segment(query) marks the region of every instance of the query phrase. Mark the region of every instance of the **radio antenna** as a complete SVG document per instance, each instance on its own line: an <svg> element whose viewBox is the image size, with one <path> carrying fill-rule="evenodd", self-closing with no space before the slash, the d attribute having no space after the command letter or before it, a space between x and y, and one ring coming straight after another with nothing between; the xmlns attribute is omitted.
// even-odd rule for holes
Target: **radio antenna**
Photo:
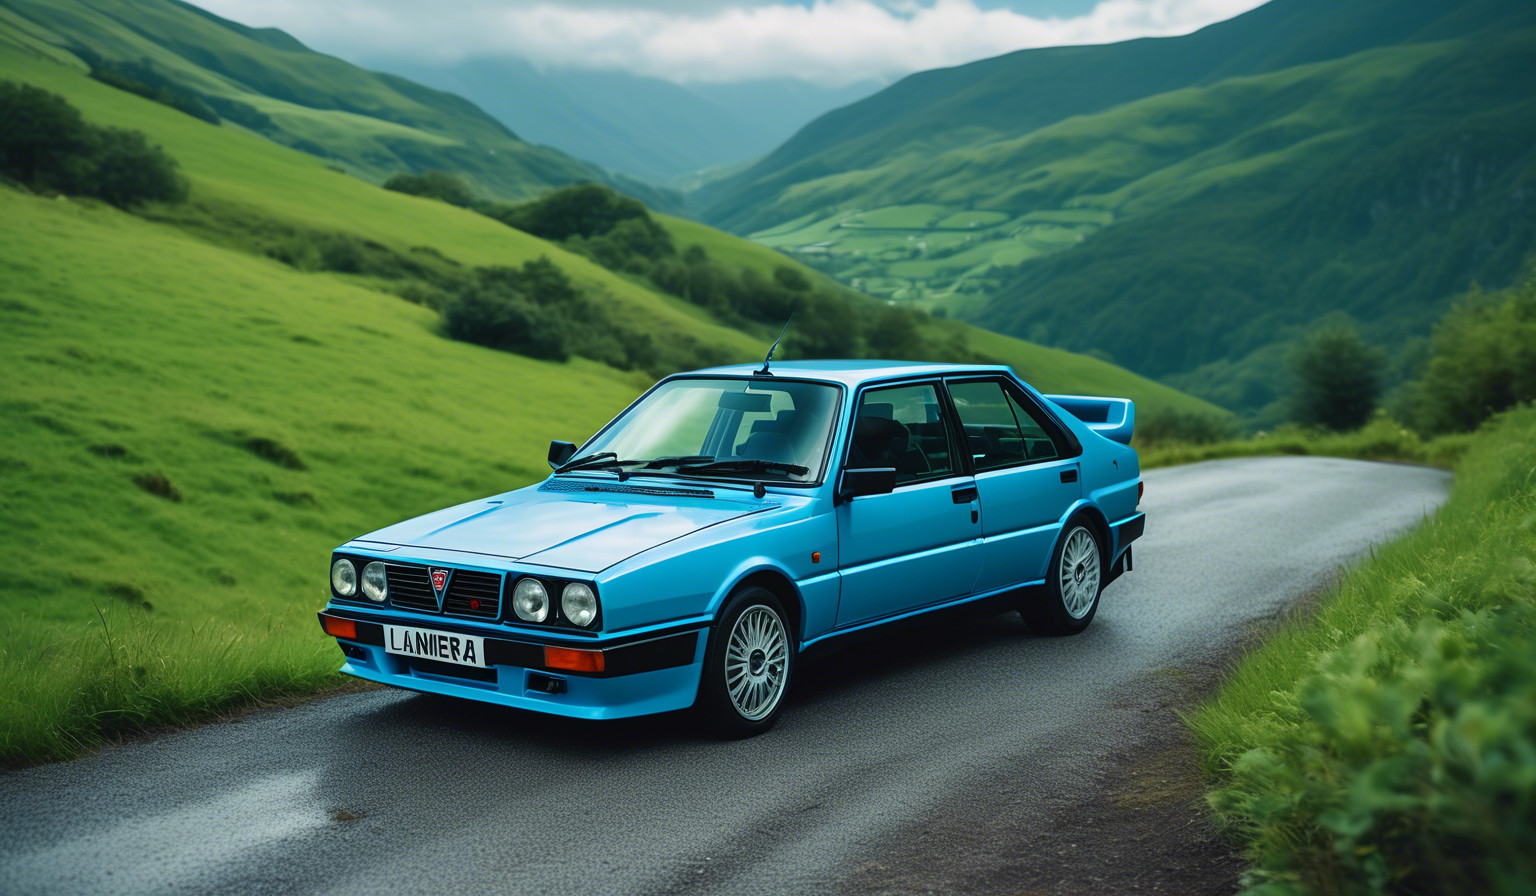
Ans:
<svg viewBox="0 0 1536 896"><path fill-rule="evenodd" d="M793 312L791 314L780 333L768 351L762 368L754 372L753 376L773 376L769 370L769 366L774 353L778 345L793 319Z"/></svg>

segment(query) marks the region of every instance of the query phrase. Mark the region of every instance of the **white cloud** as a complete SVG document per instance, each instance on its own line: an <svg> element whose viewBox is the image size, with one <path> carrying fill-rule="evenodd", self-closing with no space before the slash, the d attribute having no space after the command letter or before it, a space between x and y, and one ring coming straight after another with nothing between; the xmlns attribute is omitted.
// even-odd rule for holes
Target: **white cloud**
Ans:
<svg viewBox="0 0 1536 896"><path fill-rule="evenodd" d="M354 58L406 57L444 63L485 56L517 56L547 66L615 69L677 81L729 82L762 78L791 77L837 85L958 64L1029 47L1103 43L1139 37L1183 34L1258 6L1264 0L1102 0L1083 16L1040 19L1006 9L982 9L970 0L817 0L807 5L690 0L674 3L610 0L499 2L492 0L327 0L199 0L205 8L249 25L282 27L320 50Z"/></svg>

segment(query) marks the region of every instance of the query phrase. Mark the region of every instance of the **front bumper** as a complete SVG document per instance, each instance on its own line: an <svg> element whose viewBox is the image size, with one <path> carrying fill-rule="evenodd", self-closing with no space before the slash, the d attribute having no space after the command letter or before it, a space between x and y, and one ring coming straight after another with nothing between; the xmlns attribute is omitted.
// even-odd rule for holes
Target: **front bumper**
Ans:
<svg viewBox="0 0 1536 896"><path fill-rule="evenodd" d="M357 637L336 637L347 660L339 671L360 678L402 688L578 718L615 719L682 709L692 705L697 696L707 639L700 628L632 639L574 644L562 641L507 637L500 631L438 620L430 622L412 618L386 619L331 608L318 613L323 630L327 619L351 621ZM384 648L384 623L457 632L485 638L486 668L460 666L390 653ZM602 672L578 672L546 665L545 646L600 651L604 659Z"/></svg>

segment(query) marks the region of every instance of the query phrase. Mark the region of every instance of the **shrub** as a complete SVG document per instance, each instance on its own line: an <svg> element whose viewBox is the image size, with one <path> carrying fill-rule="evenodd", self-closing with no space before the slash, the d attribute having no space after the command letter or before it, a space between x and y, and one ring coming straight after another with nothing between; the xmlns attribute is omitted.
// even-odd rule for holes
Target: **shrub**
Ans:
<svg viewBox="0 0 1536 896"><path fill-rule="evenodd" d="M383 183L385 189L417 196L436 199L460 207L470 207L476 200L467 185L459 178L446 172L433 170L420 174L403 173L394 175Z"/></svg>
<svg viewBox="0 0 1536 896"><path fill-rule="evenodd" d="M1474 292L1452 307L1437 326L1432 337L1430 355L1419 378L1405 385L1399 403L1399 413L1422 433L1469 431L1493 414L1523 402L1536 401L1536 257L1531 258L1522 277L1508 290L1490 295Z"/></svg>
<svg viewBox="0 0 1536 896"><path fill-rule="evenodd" d="M97 197L124 208L146 201L180 201L187 196L187 185L177 171L176 162L160 148L149 144L142 132L111 128L97 128L85 122L78 111L57 95L29 85L0 81L0 120L7 124L0 132L0 171L33 188Z"/></svg>
<svg viewBox="0 0 1536 896"><path fill-rule="evenodd" d="M569 357L561 322L548 312L529 301L521 294L504 289L490 288L476 284L469 287L449 301L442 313L448 335L457 339L538 358L563 361Z"/></svg>
<svg viewBox="0 0 1536 896"><path fill-rule="evenodd" d="M1378 372L1386 359L1380 350L1365 345L1352 327L1334 326L1314 332L1299 344L1292 359L1292 367L1297 382L1293 400L1293 418L1305 425L1314 425L1336 430L1353 429L1365 424L1382 390Z"/></svg>
<svg viewBox="0 0 1536 896"><path fill-rule="evenodd" d="M143 132L112 128L97 131L93 166L84 179L81 192L98 197L117 206L126 207L145 201L181 202L188 196L188 187L185 180L179 175L175 161L159 147L149 144Z"/></svg>

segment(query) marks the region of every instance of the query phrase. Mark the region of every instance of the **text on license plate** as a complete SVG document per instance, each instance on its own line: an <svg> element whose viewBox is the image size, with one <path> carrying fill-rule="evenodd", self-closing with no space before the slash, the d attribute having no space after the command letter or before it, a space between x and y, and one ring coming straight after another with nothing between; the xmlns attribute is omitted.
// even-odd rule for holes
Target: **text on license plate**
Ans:
<svg viewBox="0 0 1536 896"><path fill-rule="evenodd" d="M464 665L485 668L484 639L480 637L408 627L384 625L386 651L395 654Z"/></svg>

